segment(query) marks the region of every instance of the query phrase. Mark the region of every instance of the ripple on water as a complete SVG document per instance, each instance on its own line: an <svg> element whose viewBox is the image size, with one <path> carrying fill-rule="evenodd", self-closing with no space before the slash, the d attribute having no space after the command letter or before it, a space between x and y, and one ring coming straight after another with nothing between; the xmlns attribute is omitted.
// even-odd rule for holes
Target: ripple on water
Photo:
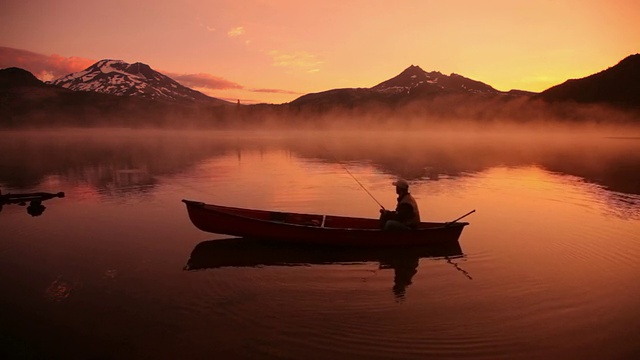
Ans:
<svg viewBox="0 0 640 360"><path fill-rule="evenodd" d="M426 315L419 315L422 304L417 297L419 289L412 289L416 284L410 285L411 301L394 301L393 287L394 275L392 270L381 270L376 263L358 263L350 265L274 266L260 268L226 268L193 272L203 278L198 299L193 299L188 311L234 324L252 334L257 333L280 349L287 349L288 353L314 358L313 354L333 355L339 358L392 358L400 353L403 358L452 357L499 358L506 348L514 345L513 339L471 327L464 329L455 326L447 316L439 316L437 311ZM442 259L422 262L418 270L434 276L445 274L467 282ZM435 266L442 271L429 271ZM256 349L255 357L261 357Z"/></svg>
<svg viewBox="0 0 640 360"><path fill-rule="evenodd" d="M611 216L607 221L594 221L582 220L578 218L574 219L576 231L566 236L541 245L548 247L550 255L557 255L586 264L605 272L616 271L621 268L628 269L636 266L638 257L640 257L639 237L638 230L633 221L622 220Z"/></svg>

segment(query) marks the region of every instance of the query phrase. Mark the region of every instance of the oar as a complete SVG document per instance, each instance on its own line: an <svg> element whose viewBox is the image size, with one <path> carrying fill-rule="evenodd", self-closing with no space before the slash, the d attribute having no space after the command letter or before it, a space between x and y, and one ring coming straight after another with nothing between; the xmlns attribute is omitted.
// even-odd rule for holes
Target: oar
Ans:
<svg viewBox="0 0 640 360"><path fill-rule="evenodd" d="M475 212L476 211L475 209L458 218L450 222L446 223L446 226L449 226L455 223L465 217Z"/></svg>

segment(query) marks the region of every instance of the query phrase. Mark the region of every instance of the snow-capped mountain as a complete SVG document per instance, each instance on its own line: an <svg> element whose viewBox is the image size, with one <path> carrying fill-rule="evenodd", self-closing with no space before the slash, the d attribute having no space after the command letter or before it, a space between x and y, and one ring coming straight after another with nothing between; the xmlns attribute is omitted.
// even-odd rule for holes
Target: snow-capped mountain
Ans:
<svg viewBox="0 0 640 360"><path fill-rule="evenodd" d="M480 94L497 94L501 92L488 85L478 81L472 80L456 74L445 75L437 71L427 72L422 69L418 66L411 65L397 76L391 79L385 81L371 88L375 91L388 94L397 94L404 93L408 94L418 91L422 93L455 92L464 92Z"/></svg>
<svg viewBox="0 0 640 360"><path fill-rule="evenodd" d="M69 126L73 127L98 126L136 127L141 126L194 126L201 125L208 126L219 123L222 119L222 114L226 114L228 106L220 106L221 103L230 104L213 98L207 101L160 101L144 96L121 96L93 91L74 91L67 88L42 82L27 70L16 68L0 69L0 128L8 126Z"/></svg>
<svg viewBox="0 0 640 360"><path fill-rule="evenodd" d="M76 91L83 91L103 93L119 96L133 96L166 101L188 101L228 103L228 102L207 96L199 92L182 85L145 64L138 62L130 64L123 61L106 59L99 61L82 71L70 74L55 80L51 84Z"/></svg>

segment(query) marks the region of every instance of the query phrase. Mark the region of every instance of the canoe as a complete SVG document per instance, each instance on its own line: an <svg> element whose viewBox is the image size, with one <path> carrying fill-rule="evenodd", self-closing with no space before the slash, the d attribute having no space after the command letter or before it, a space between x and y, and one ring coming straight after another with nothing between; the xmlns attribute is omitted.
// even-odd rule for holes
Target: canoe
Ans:
<svg viewBox="0 0 640 360"><path fill-rule="evenodd" d="M262 239L268 241L297 244L343 246L411 246L437 244L458 241L462 231L469 223L465 222L446 223L442 222L421 222L417 228L412 230L381 230L379 219L295 213L248 209L216 205L190 200L182 200L186 206L190 220L199 229L206 232L242 237Z"/></svg>
<svg viewBox="0 0 640 360"><path fill-rule="evenodd" d="M358 264L372 262L378 262L382 268L400 268L415 264L422 258L458 259L464 256L458 240L438 245L398 247L346 247L297 245L266 242L262 239L240 238L225 238L221 239L203 241L195 246L184 269L191 270L213 269L228 267L298 266L337 264Z"/></svg>

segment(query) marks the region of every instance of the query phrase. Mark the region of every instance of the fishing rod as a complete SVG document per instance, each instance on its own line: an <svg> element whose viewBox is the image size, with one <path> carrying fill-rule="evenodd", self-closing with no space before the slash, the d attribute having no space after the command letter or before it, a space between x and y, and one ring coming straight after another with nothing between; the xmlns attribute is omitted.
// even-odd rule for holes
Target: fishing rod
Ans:
<svg viewBox="0 0 640 360"><path fill-rule="evenodd" d="M351 176L366 193L380 206L382 210L386 210L384 207L364 186L348 169L345 165L341 163L338 159L334 157L337 163L341 165L344 170Z"/></svg>
<svg viewBox="0 0 640 360"><path fill-rule="evenodd" d="M337 163L348 173L365 192L379 205L381 209L386 211L386 210L382 204L374 197L358 179L353 175L343 163L339 161L335 155L329 150L324 146L321 145L322 148L327 151L336 162Z"/></svg>

